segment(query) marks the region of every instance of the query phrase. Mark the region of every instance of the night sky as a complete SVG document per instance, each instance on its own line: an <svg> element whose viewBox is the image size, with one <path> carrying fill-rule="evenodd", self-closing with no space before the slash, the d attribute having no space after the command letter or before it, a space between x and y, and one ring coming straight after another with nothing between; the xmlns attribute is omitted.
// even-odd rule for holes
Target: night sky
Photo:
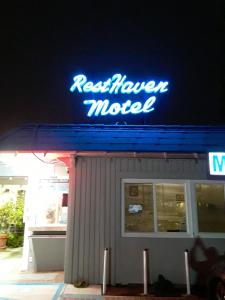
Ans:
<svg viewBox="0 0 225 300"><path fill-rule="evenodd" d="M0 58L1 72L0 95L1 102L0 119L0 133L24 123L81 123L116 124L117 122L129 124L225 124L225 6L223 0L199 1L150 1L136 1L135 5L128 1L105 1L104 3L96 1L46 1L47 5L42 1L13 1L1 7L1 37ZM131 81L143 81L149 78L170 81L169 92L159 96L153 112L147 114L88 118L86 114L86 108L82 102L83 98L77 93L71 93L69 89L73 82L73 76L81 73L86 74L89 80L95 81L105 80L116 73L126 74Z"/></svg>

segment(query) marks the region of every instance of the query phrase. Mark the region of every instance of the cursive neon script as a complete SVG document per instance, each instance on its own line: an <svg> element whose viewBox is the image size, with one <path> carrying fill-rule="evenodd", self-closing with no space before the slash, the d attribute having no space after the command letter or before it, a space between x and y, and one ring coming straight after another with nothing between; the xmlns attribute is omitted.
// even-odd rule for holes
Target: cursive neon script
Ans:
<svg viewBox="0 0 225 300"><path fill-rule="evenodd" d="M80 93L90 93L88 92L96 93L100 93L119 94L117 93L126 94L130 94L132 93L137 94L143 91L146 93L158 93L156 92L163 93L168 91L168 81L161 81L157 83L153 80L146 82L138 82L134 83L131 81L126 81L127 75L122 76L121 74L115 74L110 78L105 81L101 81L94 83L91 81L87 81L87 77L84 75L78 75L73 78L74 82L72 86L70 87L70 91L73 92L76 90Z"/></svg>
<svg viewBox="0 0 225 300"><path fill-rule="evenodd" d="M106 93L110 95L124 94L132 94L136 95L140 93L155 94L160 93L164 93L168 91L168 81L161 81L157 82L153 80L149 81L137 82L128 81L126 75L116 74L104 81L100 81L96 82L88 81L86 76L82 74L74 76L72 86L70 87L70 91L73 92L77 91L78 93L91 94L102 94ZM120 114L124 115L131 114L148 113L154 111L154 105L156 101L156 96L152 96L143 102L138 101L126 100L126 98L124 102L114 102L109 99L97 99L99 100L91 99L85 99L83 103L90 106L87 116L103 116L110 115L114 116Z"/></svg>
<svg viewBox="0 0 225 300"><path fill-rule="evenodd" d="M130 100L125 101L127 102L121 103L116 102L112 104L109 103L111 102L107 99L103 100L85 100L82 102L86 105L91 105L91 106L87 115L90 117L91 116L108 115L108 114L112 115L116 115L120 113L123 115L131 113L134 114L138 114L142 112L146 113L150 112L154 110L154 108L152 107L156 100L156 97L153 96L146 100L144 104L140 102L133 102Z"/></svg>

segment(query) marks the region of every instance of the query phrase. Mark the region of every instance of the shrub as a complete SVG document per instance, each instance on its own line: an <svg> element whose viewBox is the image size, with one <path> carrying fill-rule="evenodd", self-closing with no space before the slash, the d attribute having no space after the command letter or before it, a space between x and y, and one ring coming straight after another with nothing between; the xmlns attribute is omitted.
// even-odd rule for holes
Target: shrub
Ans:
<svg viewBox="0 0 225 300"><path fill-rule="evenodd" d="M7 244L8 247L19 247L23 245L24 224L23 222L24 206L25 190L21 190L17 192L17 198L16 202L10 201L7 202L1 206L0 207L0 232L8 233L8 237Z"/></svg>
<svg viewBox="0 0 225 300"><path fill-rule="evenodd" d="M10 230L9 229L11 222L11 215L14 208L13 207L13 202L9 201L0 206L0 233L6 233Z"/></svg>

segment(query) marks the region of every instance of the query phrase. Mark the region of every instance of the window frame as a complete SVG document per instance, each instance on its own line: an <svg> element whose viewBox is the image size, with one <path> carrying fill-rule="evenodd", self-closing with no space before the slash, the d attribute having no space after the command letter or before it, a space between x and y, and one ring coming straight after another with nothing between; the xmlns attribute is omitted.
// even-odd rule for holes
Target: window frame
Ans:
<svg viewBox="0 0 225 300"><path fill-rule="evenodd" d="M210 232L200 232L199 230L198 215L198 211L196 198L195 187L196 184L222 184L224 187L224 203L225 201L225 181L223 180L191 180L191 185L192 195L190 200L191 200L193 207L194 208L192 212L193 216L193 221L194 219L193 225L194 223L193 232L194 236L199 236L202 238L225 238L225 231L224 233Z"/></svg>
<svg viewBox="0 0 225 300"><path fill-rule="evenodd" d="M121 237L145 237L168 238L188 238L193 237L193 231L192 210L192 204L189 200L191 197L190 182L189 180L169 179L151 179L145 178L147 179L129 178L121 178L121 203L122 207L121 214ZM125 187L124 189L126 183L145 184L153 184L153 208L154 216L153 214L154 231L157 227L157 214L156 199L156 195L155 184L165 183L164 184L170 183L173 184L183 184L184 186L185 205L186 217L186 232L158 232L156 231L147 233L145 232L126 232L125 229Z"/></svg>

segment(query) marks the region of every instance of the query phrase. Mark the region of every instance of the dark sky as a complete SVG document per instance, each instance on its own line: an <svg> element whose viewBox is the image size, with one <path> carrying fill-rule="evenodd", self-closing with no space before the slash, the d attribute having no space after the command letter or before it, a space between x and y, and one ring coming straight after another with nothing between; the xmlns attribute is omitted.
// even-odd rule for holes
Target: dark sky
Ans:
<svg viewBox="0 0 225 300"><path fill-rule="evenodd" d="M47 5L42 1L13 1L1 7L1 41L0 54L1 72L0 95L1 102L0 119L0 132L24 123L104 123L113 124L124 121L128 124L225 124L225 93L224 89L225 75L225 10L224 1L215 0L207 1L150 1L136 1L135 5L128 1L105 1L104 3L96 1L45 1ZM155 111L148 114L107 117L87 118L81 95L69 93L73 75L83 73L92 81L104 80L116 73L126 74L131 80L143 81L150 77L153 78L166 79L170 82L169 91L159 97Z"/></svg>

